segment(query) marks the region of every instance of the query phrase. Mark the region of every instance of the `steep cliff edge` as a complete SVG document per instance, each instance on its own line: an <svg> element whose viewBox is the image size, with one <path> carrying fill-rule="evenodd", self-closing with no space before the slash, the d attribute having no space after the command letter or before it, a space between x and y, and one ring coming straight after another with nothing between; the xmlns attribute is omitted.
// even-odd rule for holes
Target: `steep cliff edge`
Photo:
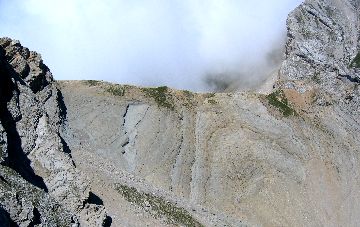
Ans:
<svg viewBox="0 0 360 227"><path fill-rule="evenodd" d="M60 126L64 117L64 108L61 93L57 88L49 70L43 63L40 55L21 46L19 42L6 38L0 38L0 144L1 154L0 179L1 207L11 221L16 223L20 226L33 226L37 224L45 224L51 226L67 226L80 224L87 225L99 225L105 220L106 214L104 207L87 203L90 188L87 179L75 167L70 155L66 149L66 144L59 134Z"/></svg>
<svg viewBox="0 0 360 227"><path fill-rule="evenodd" d="M294 89L293 96L297 96L298 99L292 98L293 101L304 106L305 102L313 102L319 105L330 105L334 103L351 109L355 114L359 115L358 107L359 99L358 86L360 83L360 74L359 31L360 27L359 18L359 1L347 1L333 0L329 1L317 0L307 0L289 15L287 22L288 26L288 38L286 46L286 59L283 63L280 72L280 87L287 89Z"/></svg>

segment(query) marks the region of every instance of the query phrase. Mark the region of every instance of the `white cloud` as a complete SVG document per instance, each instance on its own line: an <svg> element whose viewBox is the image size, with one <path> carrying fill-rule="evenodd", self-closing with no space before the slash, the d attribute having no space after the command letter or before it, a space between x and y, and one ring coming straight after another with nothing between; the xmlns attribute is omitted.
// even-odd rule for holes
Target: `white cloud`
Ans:
<svg viewBox="0 0 360 227"><path fill-rule="evenodd" d="M253 1L237 0L134 0L130 1L120 0L14 0L10 1L0 0L0 35L18 39L26 46L41 53L45 62L52 71L56 79L100 79L123 83L143 85L160 85L165 84L173 87L200 90L204 87L202 80L204 73L214 71L242 71L247 67L251 67L264 61L266 53L272 50L285 31L285 22L287 14L301 2L300 0L261 0Z"/></svg>

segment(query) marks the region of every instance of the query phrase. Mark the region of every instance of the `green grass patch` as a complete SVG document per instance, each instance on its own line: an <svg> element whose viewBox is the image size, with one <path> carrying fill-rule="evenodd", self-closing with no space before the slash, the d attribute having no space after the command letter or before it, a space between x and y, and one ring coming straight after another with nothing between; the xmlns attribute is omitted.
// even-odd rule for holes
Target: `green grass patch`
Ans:
<svg viewBox="0 0 360 227"><path fill-rule="evenodd" d="M170 97L171 96L168 91L168 87L166 86L160 86L162 87L150 88L145 88L141 89L146 93L146 95L154 99L158 106L167 108L173 110L174 110L174 105L171 100Z"/></svg>
<svg viewBox="0 0 360 227"><path fill-rule="evenodd" d="M350 67L356 68L360 68L360 53L358 53L350 64Z"/></svg>
<svg viewBox="0 0 360 227"><path fill-rule="evenodd" d="M100 84L102 82L95 80L86 80L85 83L86 84L89 86L96 86Z"/></svg>
<svg viewBox="0 0 360 227"><path fill-rule="evenodd" d="M206 94L206 96L207 98L211 98L215 97L215 93L210 93Z"/></svg>
<svg viewBox="0 0 360 227"><path fill-rule="evenodd" d="M125 94L125 88L119 85L111 85L106 91L115 96L124 96Z"/></svg>
<svg viewBox="0 0 360 227"><path fill-rule="evenodd" d="M208 99L207 102L213 105L217 104L217 101L213 99Z"/></svg>
<svg viewBox="0 0 360 227"><path fill-rule="evenodd" d="M321 73L316 72L311 78L315 83L320 84L321 83L320 74Z"/></svg>
<svg viewBox="0 0 360 227"><path fill-rule="evenodd" d="M296 111L290 106L288 101L283 92L284 91L279 90L272 93L267 96L266 97L270 105L274 106L276 108L286 117L294 115L296 115Z"/></svg>
<svg viewBox="0 0 360 227"><path fill-rule="evenodd" d="M149 209L149 212L156 217L166 217L168 224L177 224L181 226L194 227L202 227L202 225L191 216L188 211L183 208L176 207L174 204L154 195L137 191L137 189L133 187L128 186L119 184L115 184L115 188L126 200L139 206L145 208Z"/></svg>
<svg viewBox="0 0 360 227"><path fill-rule="evenodd" d="M187 98L192 98L193 97L193 93L187 90L184 90L182 91Z"/></svg>
<svg viewBox="0 0 360 227"><path fill-rule="evenodd" d="M186 100L184 101L183 106L188 107L194 106L193 105L192 100L193 102L194 95L193 93L187 90L182 90L182 92Z"/></svg>

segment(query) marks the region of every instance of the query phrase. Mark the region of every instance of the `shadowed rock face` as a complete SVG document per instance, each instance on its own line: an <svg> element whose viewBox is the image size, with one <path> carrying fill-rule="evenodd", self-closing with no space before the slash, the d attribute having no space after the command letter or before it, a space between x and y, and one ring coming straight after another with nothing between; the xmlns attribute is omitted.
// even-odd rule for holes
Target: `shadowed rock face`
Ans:
<svg viewBox="0 0 360 227"><path fill-rule="evenodd" d="M82 216L81 212L88 212L93 205L85 203L89 192L89 186L86 179L75 167L69 155L64 152L64 142L59 135L59 128L63 117L60 107L60 92L55 85L49 69L43 64L40 55L21 46L19 42L3 37L0 41L0 87L0 121L1 169L0 173L2 177L0 191L5 194L1 198L1 207L9 214L9 218L21 226L44 224L65 225L90 223L96 221L100 223L105 219L105 212L103 206L97 206L98 212L90 212L95 216L89 218L87 214ZM50 211L54 211L53 215Z"/></svg>
<svg viewBox="0 0 360 227"><path fill-rule="evenodd" d="M86 226L322 226L360 226L360 167L359 76L360 58L358 54L359 38L359 1L321 0L307 0L288 16L288 36L285 55L274 90L268 95L248 92L239 93L198 94L165 88L144 88L93 81L66 81L54 82L48 68L43 64L39 55L24 48L17 42L6 38L0 39L0 172L0 221L26 226L40 224L68 226L72 224Z"/></svg>

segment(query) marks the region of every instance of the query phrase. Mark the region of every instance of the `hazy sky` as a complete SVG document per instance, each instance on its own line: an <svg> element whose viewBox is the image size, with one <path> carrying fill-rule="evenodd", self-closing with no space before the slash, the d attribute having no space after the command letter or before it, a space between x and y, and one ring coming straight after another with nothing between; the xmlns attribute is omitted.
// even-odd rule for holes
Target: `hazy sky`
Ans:
<svg viewBox="0 0 360 227"><path fill-rule="evenodd" d="M288 13L302 2L298 0L133 0L0 0L0 36L6 36L20 40L23 45L42 54L44 61L49 67L56 79L96 79L122 83L152 86L159 85L167 85L172 87L199 90L204 88L204 75L211 73L236 72L246 72L245 68L251 68L262 64L268 53L282 44L286 26L285 22ZM255 77L250 73L247 77Z"/></svg>

